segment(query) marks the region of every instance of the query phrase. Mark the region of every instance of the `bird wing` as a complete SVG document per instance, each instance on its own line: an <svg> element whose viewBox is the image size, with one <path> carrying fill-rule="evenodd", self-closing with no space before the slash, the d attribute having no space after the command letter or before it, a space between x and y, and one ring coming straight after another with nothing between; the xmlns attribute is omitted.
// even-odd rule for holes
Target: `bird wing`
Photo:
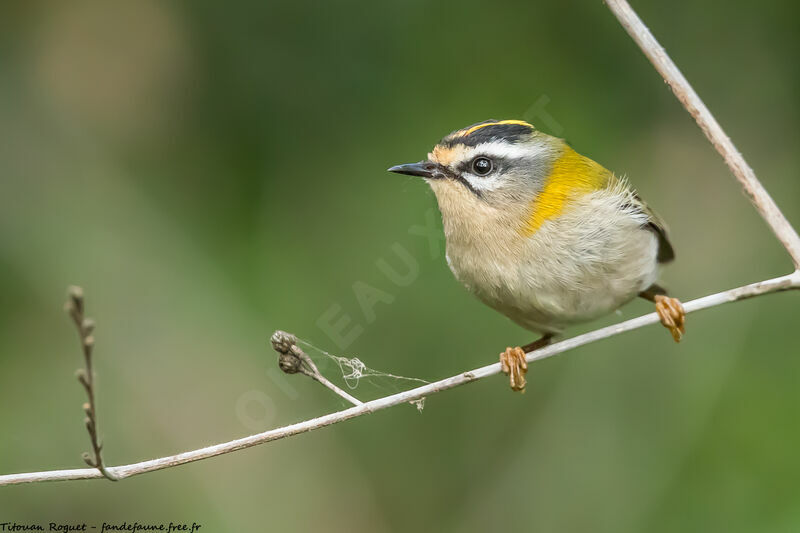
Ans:
<svg viewBox="0 0 800 533"><path fill-rule="evenodd" d="M654 211L634 192L633 196L635 203L631 206L647 218L646 228L655 233L658 239L658 248L657 259L658 263L668 263L674 260L675 256L674 250L668 238L666 225L662 218Z"/></svg>
<svg viewBox="0 0 800 533"><path fill-rule="evenodd" d="M613 189L618 188L624 190L628 199L622 207L641 218L643 220L642 227L656 234L658 241L657 262L662 264L672 262L675 257L675 252L669 240L667 225L659 215L649 207L646 203L630 185L625 177L619 177L612 173L606 187Z"/></svg>

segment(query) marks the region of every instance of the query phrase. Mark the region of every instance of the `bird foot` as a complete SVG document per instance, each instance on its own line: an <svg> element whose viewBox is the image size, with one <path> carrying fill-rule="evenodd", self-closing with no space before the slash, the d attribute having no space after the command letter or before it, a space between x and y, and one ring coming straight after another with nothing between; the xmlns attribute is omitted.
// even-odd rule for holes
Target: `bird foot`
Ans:
<svg viewBox="0 0 800 533"><path fill-rule="evenodd" d="M680 342L685 332L685 323L686 313L681 303L678 299L662 295L656 295L654 300L657 313L663 326L669 330L675 342Z"/></svg>
<svg viewBox="0 0 800 533"><path fill-rule="evenodd" d="M525 374L527 373L527 364L525 351L518 347L508 347L505 351L500 354L500 358L501 368L504 373L509 376L510 386L513 391L524 392L526 384Z"/></svg>

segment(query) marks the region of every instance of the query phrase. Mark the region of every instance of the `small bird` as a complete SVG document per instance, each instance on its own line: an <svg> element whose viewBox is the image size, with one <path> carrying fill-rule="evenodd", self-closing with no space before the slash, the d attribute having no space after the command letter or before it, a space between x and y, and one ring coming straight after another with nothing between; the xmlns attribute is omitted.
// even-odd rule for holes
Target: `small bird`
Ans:
<svg viewBox="0 0 800 533"><path fill-rule="evenodd" d="M423 177L437 197L445 234L448 265L457 279L480 300L526 329L542 334L541 338L523 347L509 347L500 354L501 369L509 376L511 390L525 391L526 353L547 345L568 326L608 314L638 296L653 302L662 323L678 343L685 331L685 314L682 304L657 284L660 265L675 259L664 223L642 200L625 180L571 148L565 141L536 130L531 124L520 120L487 120L456 131L443 138L422 162L392 166L390 172Z"/></svg>

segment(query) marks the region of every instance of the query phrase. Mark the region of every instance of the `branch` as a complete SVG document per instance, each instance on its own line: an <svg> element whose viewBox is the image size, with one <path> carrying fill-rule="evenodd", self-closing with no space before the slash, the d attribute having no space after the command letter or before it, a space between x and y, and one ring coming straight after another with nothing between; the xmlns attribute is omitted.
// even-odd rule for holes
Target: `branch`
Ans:
<svg viewBox="0 0 800 533"><path fill-rule="evenodd" d="M277 331L271 336L271 341L273 348L279 355L279 359L278 364L282 371L289 374L300 373L309 377L315 380L349 402L356 406L363 405L363 403L328 380L321 374L311 358L300 348L297 345L297 340L294 335L281 331Z"/></svg>
<svg viewBox="0 0 800 533"><path fill-rule="evenodd" d="M115 467L106 467L104 472L99 469L76 469L4 475L0 476L0 486L35 482L99 478L108 473L119 479L176 466L228 453L315 430L403 403L412 402L433 394L498 374L501 370L499 362L406 391L364 403L360 402L323 378L311 360L296 346L294 336L277 331L273 338L273 344L280 355L279 363L284 371L291 370L311 377L354 403L353 407L309 420L231 441L171 456ZM722 155L758 210L792 257L797 269L791 274L725 291L684 303L685 312L689 313L770 293L800 288L800 239L721 128L682 75L625 0L606 0L607 4L672 88L678 98L697 121L712 143ZM529 353L526 358L529 364L596 341L659 322L657 314L652 313L580 335ZM97 460L100 465L98 448Z"/></svg>
<svg viewBox="0 0 800 533"><path fill-rule="evenodd" d="M165 469L229 453L315 430L394 406L410 402L500 373L500 363L494 363L416 388L371 401L343 410L280 428L219 444L166 457L126 465L106 468L114 475L121 479L149 472ZM685 312L689 313L769 293L800 288L800 271L789 275L729 290L684 303ZM657 314L651 313L636 318L580 335L532 352L527 355L527 360L531 362L542 360L590 343L659 322ZM24 483L98 478L103 475L96 469L73 469L5 475L0 476L0 486Z"/></svg>
<svg viewBox="0 0 800 533"><path fill-rule="evenodd" d="M100 442L96 409L94 375L92 364L92 354L94 346L94 338L92 334L95 327L94 320L84 317L84 303L83 290L79 287L73 286L68 289L68 298L65 306L65 310L73 320L81 340L81 346L84 357L85 368L77 371L76 376L79 382L83 385L89 401L83 404L83 409L86 416L84 422L89 434L93 450L94 457L85 452L82 456L85 462L98 470L101 475L112 481L117 481L117 477L110 473L104 465L102 458L102 446Z"/></svg>
<svg viewBox="0 0 800 533"><path fill-rule="evenodd" d="M742 186L746 194L788 252L796 269L800 269L800 238L756 176L756 175L678 68L626 0L604 0L608 7L617 18L623 27L644 53L672 90L675 95L698 124L708 139L724 159L726 164Z"/></svg>

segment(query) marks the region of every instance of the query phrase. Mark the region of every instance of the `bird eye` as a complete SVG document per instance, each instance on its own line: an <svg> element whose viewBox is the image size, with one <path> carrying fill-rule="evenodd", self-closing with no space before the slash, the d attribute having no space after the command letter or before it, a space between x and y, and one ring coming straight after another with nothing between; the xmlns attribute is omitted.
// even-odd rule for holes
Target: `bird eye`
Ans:
<svg viewBox="0 0 800 533"><path fill-rule="evenodd" d="M472 169L474 173L480 176L484 176L490 173L493 168L493 164L491 160L485 157L478 157L473 160L472 165Z"/></svg>

